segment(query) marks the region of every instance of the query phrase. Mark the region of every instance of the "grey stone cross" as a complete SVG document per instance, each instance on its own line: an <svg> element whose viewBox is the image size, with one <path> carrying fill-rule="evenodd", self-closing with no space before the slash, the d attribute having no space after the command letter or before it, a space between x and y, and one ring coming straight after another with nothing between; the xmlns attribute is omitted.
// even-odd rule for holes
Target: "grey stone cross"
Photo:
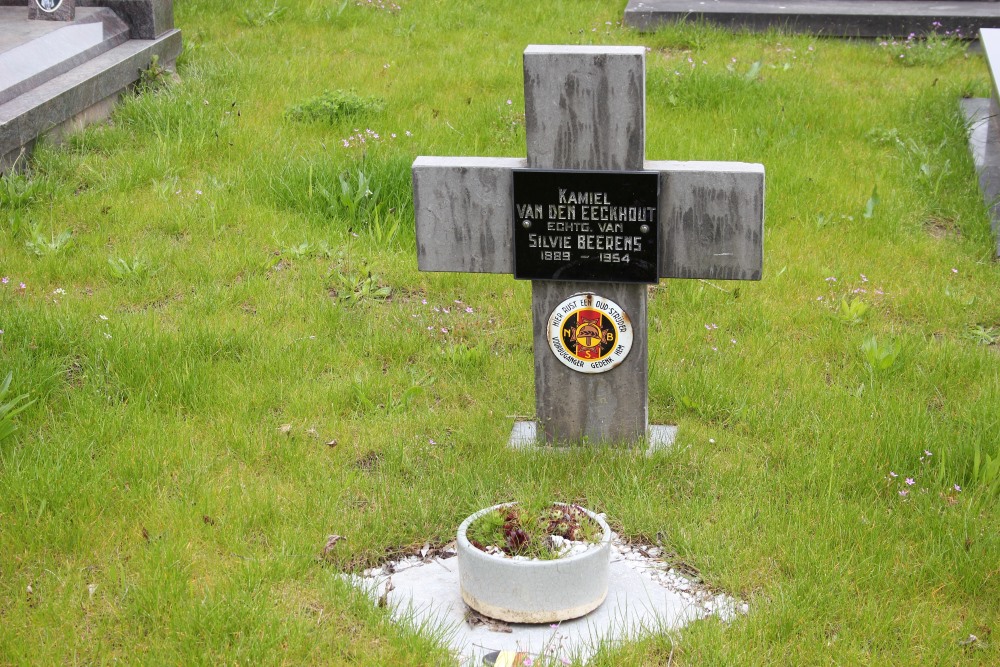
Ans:
<svg viewBox="0 0 1000 667"><path fill-rule="evenodd" d="M512 195L513 170L528 168L553 170L650 171L659 174L657 277L738 280L759 280L762 272L763 249L764 166L730 162L645 161L645 47L532 46L524 51L524 71L527 159L476 157L418 157L412 165L418 262L421 271L512 273L514 269L514 207ZM616 282L532 280L536 417L547 442L641 442L648 434L647 284ZM635 333L631 350L621 363L608 372L580 373L566 365L551 350L548 322L553 310L577 293L596 293L618 304L629 317Z"/></svg>

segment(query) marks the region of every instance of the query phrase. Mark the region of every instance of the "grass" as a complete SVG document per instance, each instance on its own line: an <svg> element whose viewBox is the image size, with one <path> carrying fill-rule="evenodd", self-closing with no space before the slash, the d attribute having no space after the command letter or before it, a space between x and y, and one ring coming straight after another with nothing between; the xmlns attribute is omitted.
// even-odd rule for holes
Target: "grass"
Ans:
<svg viewBox="0 0 1000 667"><path fill-rule="evenodd" d="M727 625L711 621L603 651L594 664L997 664L1000 660L1000 538L996 472L1000 407L997 336L1000 310L993 246L957 107L959 98L991 91L984 60L943 42L918 63L904 64L889 46L780 34L734 35L696 24L641 35L617 26L623 2L332 2L293 0L229 3L186 0L174 6L186 41L177 82L123 101L110 122L36 153L25 176L6 177L1 188L0 377L13 372L10 394L35 400L14 418L19 430L0 445L0 663L286 664L448 664L441 642L397 626L336 576L422 544L450 541L463 517L507 500L549 497L607 513L616 531L662 545L714 586L749 600L752 613ZM409 166L416 155L523 155L521 52L528 43L648 45L647 152L651 159L755 161L767 166L765 272L760 283L663 282L650 294L650 420L680 425L677 446L650 459L582 450L555 457L506 449L512 418L534 413L529 286L506 276L423 274L416 271ZM385 101L357 116L299 123L285 115L332 90ZM331 533L346 537L323 557Z"/></svg>

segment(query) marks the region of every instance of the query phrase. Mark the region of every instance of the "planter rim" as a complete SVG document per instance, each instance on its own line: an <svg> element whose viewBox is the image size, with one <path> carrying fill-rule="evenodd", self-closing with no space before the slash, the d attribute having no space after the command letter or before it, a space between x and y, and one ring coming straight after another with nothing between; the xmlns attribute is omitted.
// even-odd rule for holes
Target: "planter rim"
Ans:
<svg viewBox="0 0 1000 667"><path fill-rule="evenodd" d="M605 519L594 512L577 504L561 502L553 502L552 505L577 507L595 521L602 530L602 536L599 541L592 543L592 547L582 552L569 556L546 560L536 559L528 559L524 561L517 561L512 558L488 553L474 546L468 539L466 533L469 526L480 517L492 511L505 507L513 506L520 504L515 501L493 505L477 511L465 519L459 527L457 538L459 544L464 547L475 551L485 557L492 558L502 562L528 562L533 563L537 566L553 566L587 557L592 550L611 542L611 530Z"/></svg>

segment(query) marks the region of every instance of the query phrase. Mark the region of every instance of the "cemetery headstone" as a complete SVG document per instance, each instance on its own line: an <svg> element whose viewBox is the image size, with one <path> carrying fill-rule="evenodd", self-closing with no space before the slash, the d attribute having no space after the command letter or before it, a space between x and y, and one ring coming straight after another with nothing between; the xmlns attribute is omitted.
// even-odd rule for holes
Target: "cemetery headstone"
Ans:
<svg viewBox="0 0 1000 667"><path fill-rule="evenodd" d="M744 163L645 161L645 49L641 47L529 46L524 53L525 115L528 158L417 157L413 169L418 265L422 271L509 273L532 282L536 414L545 442L641 442L648 434L647 289L661 277L759 281L762 270L764 166Z"/></svg>
<svg viewBox="0 0 1000 667"><path fill-rule="evenodd" d="M1000 258L1000 119L1000 97L998 93L998 80L1000 76L1000 29L985 29L980 30L980 40L989 68L992 81L991 98L962 98L961 104L966 120L966 126L969 137L969 146L977 172L980 189L990 213L991 227L994 237L995 257Z"/></svg>
<svg viewBox="0 0 1000 667"><path fill-rule="evenodd" d="M75 17L75 4L76 0L29 0L29 19L39 20L72 21Z"/></svg>

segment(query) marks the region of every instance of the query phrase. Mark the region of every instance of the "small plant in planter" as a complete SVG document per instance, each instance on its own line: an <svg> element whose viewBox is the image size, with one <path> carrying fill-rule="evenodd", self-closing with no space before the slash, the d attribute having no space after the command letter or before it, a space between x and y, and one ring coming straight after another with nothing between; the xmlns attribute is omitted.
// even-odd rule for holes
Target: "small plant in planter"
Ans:
<svg viewBox="0 0 1000 667"><path fill-rule="evenodd" d="M554 504L542 508L520 505L505 505L483 514L468 527L467 536L471 544L486 553L542 560L550 560L580 552L599 542L602 535L602 527L579 506L566 504Z"/></svg>
<svg viewBox="0 0 1000 667"><path fill-rule="evenodd" d="M597 608L607 596L610 555L611 529L603 518L582 507L559 503L537 506L508 503L483 509L467 518L458 529L457 549L460 584L463 599L471 608L488 617L515 623L550 623L580 617Z"/></svg>

